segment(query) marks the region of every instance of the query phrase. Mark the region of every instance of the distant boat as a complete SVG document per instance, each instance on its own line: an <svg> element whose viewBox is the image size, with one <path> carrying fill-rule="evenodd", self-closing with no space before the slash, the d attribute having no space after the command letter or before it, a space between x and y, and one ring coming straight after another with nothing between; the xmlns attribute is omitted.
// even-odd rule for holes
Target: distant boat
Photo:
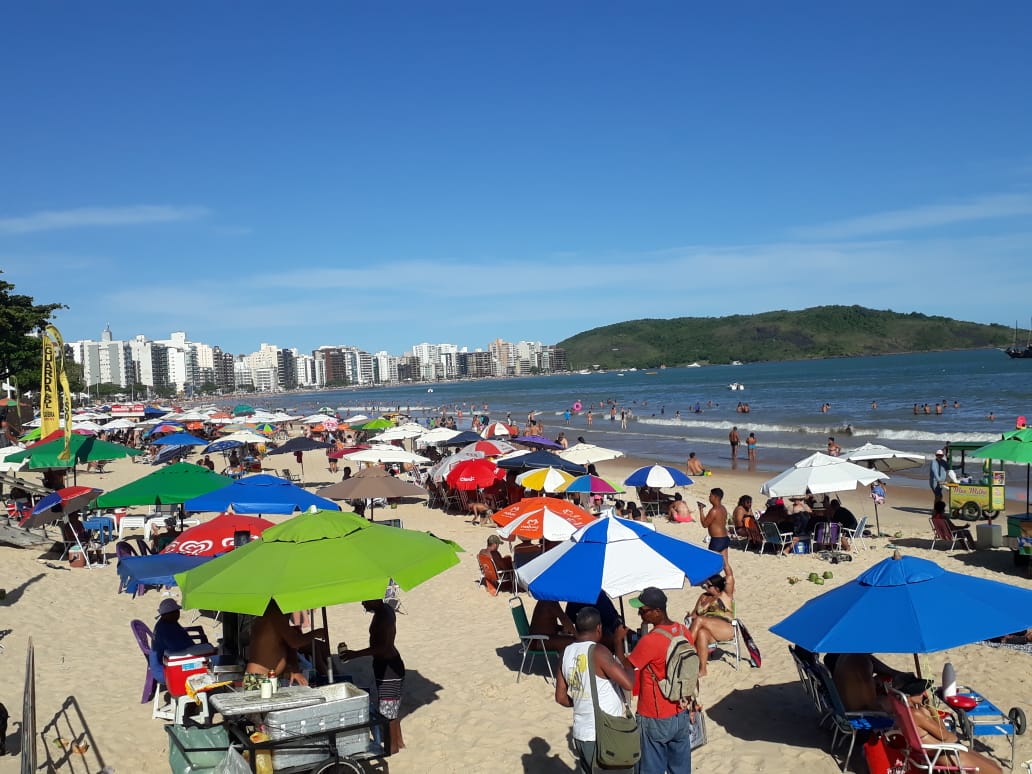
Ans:
<svg viewBox="0 0 1032 774"><path fill-rule="evenodd" d="M431 388L428 388L427 391L427 393L432 393L435 391Z"/></svg>
<svg viewBox="0 0 1032 774"><path fill-rule="evenodd" d="M1029 338L1024 348L1017 346L1017 322L1015 328L1014 344L1006 349L1005 351L1008 356L1015 359L1021 359L1032 358L1032 326L1030 326Z"/></svg>
<svg viewBox="0 0 1032 774"><path fill-rule="evenodd" d="M735 382L728 385L728 389L735 391L741 391L745 389L745 385L741 383Z"/></svg>
<svg viewBox="0 0 1032 774"><path fill-rule="evenodd" d="M619 377L622 377L626 375L624 372L621 372L617 374Z"/></svg>
<svg viewBox="0 0 1032 774"><path fill-rule="evenodd" d="M590 374L592 372L588 369L582 369L578 371L579 374L584 375Z"/></svg>
<svg viewBox="0 0 1032 774"><path fill-rule="evenodd" d="M638 369L636 367L632 367L626 370L632 372L636 372Z"/></svg>
<svg viewBox="0 0 1032 774"><path fill-rule="evenodd" d="M694 368L698 368L702 366L698 363L698 362L694 362L685 367Z"/></svg>
<svg viewBox="0 0 1032 774"><path fill-rule="evenodd" d="M739 366L743 365L742 361L734 360L732 361L731 361L730 365L735 366Z"/></svg>

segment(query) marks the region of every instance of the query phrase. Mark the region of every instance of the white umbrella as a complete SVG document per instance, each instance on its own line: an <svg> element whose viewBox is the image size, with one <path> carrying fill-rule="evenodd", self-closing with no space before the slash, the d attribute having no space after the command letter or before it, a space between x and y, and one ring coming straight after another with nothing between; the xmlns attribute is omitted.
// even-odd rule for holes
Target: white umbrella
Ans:
<svg viewBox="0 0 1032 774"><path fill-rule="evenodd" d="M245 444L269 444L269 439L257 433L247 430L243 430L229 434L218 439L218 441L236 441Z"/></svg>
<svg viewBox="0 0 1032 774"><path fill-rule="evenodd" d="M926 462L923 455L897 451L879 444L867 443L846 455L847 460L863 465L875 470L886 472L893 472L920 467ZM879 536L881 535L878 502L875 498L874 504L876 519L876 528Z"/></svg>
<svg viewBox="0 0 1032 774"><path fill-rule="evenodd" d="M72 426L74 430L81 430L93 433L97 433L104 429L101 425L91 421L79 421L73 418ZM64 424L62 420L61 424L62 428Z"/></svg>
<svg viewBox="0 0 1032 774"><path fill-rule="evenodd" d="M450 440L461 433L459 430L445 427L438 427L428 431L417 438L416 443L417 447L423 447L431 445L435 445L446 442Z"/></svg>
<svg viewBox="0 0 1032 774"><path fill-rule="evenodd" d="M124 418L120 418L107 423L103 427L104 430L109 430L132 429L138 425L134 422Z"/></svg>
<svg viewBox="0 0 1032 774"><path fill-rule="evenodd" d="M482 458L485 456L482 452L476 451L459 451L442 459L428 470L428 474L433 481L438 482L444 479L451 470L458 464L463 461L471 459Z"/></svg>
<svg viewBox="0 0 1032 774"><path fill-rule="evenodd" d="M7 456L24 450L24 447L17 445L14 445L0 449L0 472L12 472L20 470L27 464L27 459L20 462L13 462L9 463L4 460Z"/></svg>
<svg viewBox="0 0 1032 774"><path fill-rule="evenodd" d="M342 421L347 424L353 424L362 422L367 421L370 419L367 415L357 414L352 416L348 417Z"/></svg>
<svg viewBox="0 0 1032 774"><path fill-rule="evenodd" d="M420 464L430 462L429 458L392 446L378 446L345 455L341 458L358 462L371 462Z"/></svg>
<svg viewBox="0 0 1032 774"><path fill-rule="evenodd" d="M558 456L571 462L582 465L586 465L617 458L624 456L623 452L587 443L578 443L564 450L558 452Z"/></svg>
<svg viewBox="0 0 1032 774"><path fill-rule="evenodd" d="M415 423L406 423L386 430L369 440L371 443L384 442L414 438L424 435L427 431L427 429Z"/></svg>
<svg viewBox="0 0 1032 774"><path fill-rule="evenodd" d="M808 493L819 494L855 489L857 485L869 485L875 481L889 478L885 474L853 463L841 458L837 458L821 453L814 453L761 485L761 493L775 497L798 496Z"/></svg>

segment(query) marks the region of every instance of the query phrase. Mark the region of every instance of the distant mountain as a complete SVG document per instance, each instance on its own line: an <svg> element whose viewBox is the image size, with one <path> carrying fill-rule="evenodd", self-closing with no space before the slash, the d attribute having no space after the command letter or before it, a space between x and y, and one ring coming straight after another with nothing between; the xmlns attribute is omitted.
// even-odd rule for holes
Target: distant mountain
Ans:
<svg viewBox="0 0 1032 774"><path fill-rule="evenodd" d="M570 367L575 370L596 365L606 369L634 367L681 366L693 363L719 363L786 360L1006 346L1012 343L1014 333L1010 327L965 322L945 317L875 310L857 306L821 306L798 311L779 311L714 318L641 319L584 331L557 344L566 350Z"/></svg>

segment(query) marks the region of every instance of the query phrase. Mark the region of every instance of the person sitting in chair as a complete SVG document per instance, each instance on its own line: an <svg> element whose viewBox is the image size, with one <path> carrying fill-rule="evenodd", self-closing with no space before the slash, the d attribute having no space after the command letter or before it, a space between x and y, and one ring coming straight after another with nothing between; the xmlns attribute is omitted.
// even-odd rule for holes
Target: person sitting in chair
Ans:
<svg viewBox="0 0 1032 774"><path fill-rule="evenodd" d="M486 547L479 552L489 554L498 571L513 570L513 561L511 557L503 556L498 549L503 540L497 535L493 534L487 537Z"/></svg>
<svg viewBox="0 0 1032 774"><path fill-rule="evenodd" d="M904 687L903 693L907 694L906 703L915 723L922 743L929 744L958 742L958 736L946 728L938 711L933 705L924 680L916 680L908 687ZM948 761L960 770L981 772L979 774L1002 774L1002 769L993 759L973 751L944 752L939 760L944 762Z"/></svg>
<svg viewBox="0 0 1032 774"><path fill-rule="evenodd" d="M529 631L531 635L543 635L549 638L544 641L544 647L550 650L556 650L561 654L566 647L575 641L576 631L573 623L556 600L537 600L530 620Z"/></svg>
<svg viewBox="0 0 1032 774"><path fill-rule="evenodd" d="M165 598L161 602L158 608L158 620L154 626L150 660L151 671L160 682L164 682L163 661L166 654L182 652L193 647L195 643L193 638L179 622L181 607L175 599Z"/></svg>
<svg viewBox="0 0 1032 774"><path fill-rule="evenodd" d="M949 519L946 512L947 506L944 501L939 500L934 503L932 517L933 521L938 521L943 523L948 526L952 534L960 536L965 542L965 546L970 550L974 550L975 542L968 526L955 523Z"/></svg>
<svg viewBox="0 0 1032 774"><path fill-rule="evenodd" d="M707 660L708 648L711 643L733 640L735 633L731 622L734 618L734 577L729 563L725 564L726 575L714 575L702 584L703 593L699 597L693 609L690 630L697 651L700 655L699 677L707 675Z"/></svg>

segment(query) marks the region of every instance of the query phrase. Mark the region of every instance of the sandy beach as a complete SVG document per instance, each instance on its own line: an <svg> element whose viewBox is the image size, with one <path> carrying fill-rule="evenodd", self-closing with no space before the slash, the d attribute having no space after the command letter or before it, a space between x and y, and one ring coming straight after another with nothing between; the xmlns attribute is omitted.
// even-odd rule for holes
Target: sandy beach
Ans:
<svg viewBox="0 0 1032 774"><path fill-rule="evenodd" d="M534 674L515 682L519 663L517 639L505 595L494 598L477 585L476 553L493 530L418 504L406 504L391 512L407 526L458 541L466 550L459 565L401 596L404 614L398 617L398 645L408 668L403 706L403 725L407 749L388 760L391 774L498 771L573 772L569 736L572 712L556 704L539 657ZM8 591L0 606L5 680L0 698L11 713L8 750L18 752L15 721L20 721L26 647L30 636L35 644L37 725L41 732L56 717L60 726L46 730L38 745L39 762L55 761L59 772L97 772L107 764L119 773L168 771L168 741L161 722L151 719L150 704L139 704L145 664L128 626L137 617L153 625L161 594L152 591L137 599L119 593L115 565L77 570L37 551L0 547L0 585ZM882 531L902 537L868 539L869 550L856 552L853 561L831 567L814 555L762 556L732 548L739 614L763 651L763 668L712 662L702 690L710 741L695 752L695 771L834 772L840 770L828 751L830 734L816 728L816 716L800 685L785 642L766 630L809 598L849 580L891 553L890 542L907 554L935 560L948 569L1028 587L1032 582L1013 567L1009 550L930 552L930 495L926 489L891 487L887 504L880 508ZM1027 706L1032 688L1031 656L1011 649L973 645L920 657L924 673L937 679L945 660L954 662L960 683L974 687L1000 707ZM711 486L723 487L729 509L741 494L752 494L760 504L759 485L770 475L717 469L684 492L689 503L703 499ZM329 609L331 643L346 640L353 648L365 643L368 619L358 604ZM105 474L80 473L78 482L111 490L154 470L120 459ZM669 592L671 618L680 619L697 597L696 588ZM76 737L88 728L93 747L84 755L64 752L54 740ZM858 515L875 515L865 489L843 494L843 503ZM624 458L597 465L601 475L621 479L637 466L635 460ZM704 537L700 525L661 523L657 528L696 543ZM309 457L306 471L310 490L332 479L324 464ZM790 585L786 578L830 569L836 576L823 587L806 582ZM1032 759L1032 736L1018 737L1016 760ZM368 661L353 663L356 682L372 683ZM884 660L906 670L914 667L910 656L890 655ZM18 770L17 756L0 758L0 774ZM212 642L220 635L217 622L200 618ZM992 737L993 750L1006 758L1010 748L998 737ZM277 458L277 470L287 463L301 472L291 456ZM1024 504L1008 503L1008 513L1024 512ZM965 610L956 610L956 626L964 627ZM197 613L185 610L182 622L191 624ZM862 753L854 758L854 767L863 770ZM77 704L82 716L63 711ZM892 626L889 618L871 626Z"/></svg>

